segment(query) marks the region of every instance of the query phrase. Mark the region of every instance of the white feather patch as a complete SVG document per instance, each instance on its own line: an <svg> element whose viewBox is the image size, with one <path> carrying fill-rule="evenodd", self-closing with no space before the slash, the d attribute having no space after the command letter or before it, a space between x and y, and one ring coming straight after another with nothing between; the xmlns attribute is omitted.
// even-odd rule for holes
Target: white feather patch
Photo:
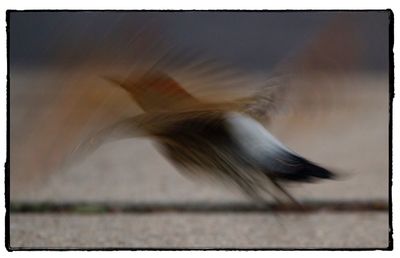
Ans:
<svg viewBox="0 0 400 258"><path fill-rule="evenodd" d="M234 112L229 112L226 117L226 120L229 126L230 133L231 133L235 140L244 151L253 158L261 163L268 162L268 158L273 164L272 160L280 156L284 156L286 152L296 155L293 151L289 150L286 146L277 139L262 125L251 117Z"/></svg>

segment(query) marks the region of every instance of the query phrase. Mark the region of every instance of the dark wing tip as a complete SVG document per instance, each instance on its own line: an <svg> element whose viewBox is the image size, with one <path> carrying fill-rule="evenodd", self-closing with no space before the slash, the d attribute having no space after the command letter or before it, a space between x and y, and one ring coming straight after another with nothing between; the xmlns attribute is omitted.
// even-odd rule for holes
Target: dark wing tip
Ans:
<svg viewBox="0 0 400 258"><path fill-rule="evenodd" d="M324 179L334 179L336 178L336 174L324 168L317 165L313 164L310 162L306 161L308 164L307 163L304 167L304 173L309 176L312 177Z"/></svg>
<svg viewBox="0 0 400 258"><path fill-rule="evenodd" d="M337 179L337 174L330 171L303 158L292 154L286 153L287 159L284 163L284 167L281 167L281 171L277 171L272 175L277 179L291 181L308 182L312 182L318 179Z"/></svg>

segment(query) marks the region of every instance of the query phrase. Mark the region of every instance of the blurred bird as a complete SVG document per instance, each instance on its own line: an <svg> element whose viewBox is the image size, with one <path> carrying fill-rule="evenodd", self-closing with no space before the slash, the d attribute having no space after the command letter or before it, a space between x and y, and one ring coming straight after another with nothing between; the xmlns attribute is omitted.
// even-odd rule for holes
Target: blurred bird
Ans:
<svg viewBox="0 0 400 258"><path fill-rule="evenodd" d="M222 68L212 62L202 60L194 63L182 61L180 56L167 57L173 62L161 64L163 60L159 60L139 73L134 71L126 80L115 77L104 77L109 81L125 90L139 107L143 110L142 114L122 120L92 135L75 149L75 157L83 157L92 152L105 142L140 136L149 137L159 144L164 155L179 168L194 174L205 174L236 186L251 198L260 202L265 201L264 192L280 202L285 200L297 203L281 184L285 182L312 182L319 179L334 179L336 174L302 157L275 138L264 125L270 123L272 115L283 103L288 101L288 91L300 86L301 79L290 77L295 73L302 75L308 85L317 84L311 80L325 71L337 75L344 69L349 68L354 62L356 41L353 33L349 34L343 23L333 23L332 27L323 31L303 54L287 60L275 69L274 75L266 80L252 95L231 100L205 101L195 97L186 90L171 73L165 70L179 63L181 64L174 68L186 76L191 74L194 80L204 85L210 84L214 89L241 87L253 84L255 75L243 75L230 68ZM312 90L304 90L308 87L303 85L304 89L297 91L311 94ZM208 77L212 78L207 82Z"/></svg>
<svg viewBox="0 0 400 258"><path fill-rule="evenodd" d="M271 100L267 100L272 94L260 92L253 96L232 101L219 103L209 103L201 101L193 96L183 89L178 82L163 72L150 70L138 78L130 78L124 82L114 78L107 78L114 84L120 86L129 93L132 99L143 109L144 113L118 122L98 132L79 145L75 152L76 156L83 157L90 153L107 141L140 136L150 137L160 144L163 152L175 165L188 171L202 171L213 177L225 180L237 186L245 193L253 199L263 201L262 192L266 191L279 201L284 197L294 202L296 201L279 183L285 181L309 182L318 179L331 179L335 177L333 173L307 160L288 148L277 139L258 121L262 115L256 111L261 110L267 112L272 104Z"/></svg>
<svg viewBox="0 0 400 258"><path fill-rule="evenodd" d="M192 75L195 81L203 85L210 85L215 89L232 88L253 84L255 76L241 74L231 68L220 67L213 62L201 60L193 63L188 62L178 55L161 58L140 72L134 72L126 79L110 76L105 78L113 84L124 89L135 103L142 109L143 113L120 121L93 134L79 145L74 152L74 159L85 157L106 142L135 137L149 137L159 144L164 155L179 168L193 174L205 174L236 186L251 198L260 202L265 201L264 192L279 201L287 200L298 203L281 184L285 182L310 182L320 179L334 179L336 174L304 158L278 140L264 125L270 123L273 113L289 100L287 96L301 80L290 78L295 73L304 77L308 85L317 84L311 79L327 70L332 75L351 67L355 59L356 38L348 30L349 26L339 19L339 23L335 22L318 36L301 55L297 55L294 59L288 59L275 69L274 76L262 81L262 85L251 95L230 100L204 101L189 93L177 78L181 75ZM305 90L308 86L303 85L304 89L298 91L311 95L312 91Z"/></svg>
<svg viewBox="0 0 400 258"><path fill-rule="evenodd" d="M36 129L29 141L23 140L18 146L32 157L32 163L13 161L14 166L26 166L39 171L53 171L64 159L64 166L69 166L86 157L104 143L134 137L148 137L158 143L164 156L179 168L191 175L207 175L217 181L228 182L236 186L251 198L264 203L265 193L280 201L297 201L283 188L283 183L292 182L311 182L321 179L334 179L336 174L301 156L278 140L267 128L272 121L275 113L292 101L291 95L307 95L304 99L316 102L323 100L316 107L326 106L333 95L327 85L339 82L342 70L348 69L354 62L358 47L353 33L348 33L348 23L342 23L323 30L321 34L299 55L287 59L271 74L260 77L248 71L240 72L234 67L229 67L203 58L189 58L181 53L171 51L161 54L157 52L158 46L150 47L144 51L137 51L139 56L129 76L104 76L107 81L128 93L131 98L142 110L141 114L125 118L117 112L102 113L105 98L112 99L105 88L95 86L78 80L76 85L70 84L61 95L61 101L54 101L54 105L59 107L50 118L44 116L41 123L34 123ZM194 85L203 91L207 86L214 92L213 101L197 97L186 89L194 89ZM94 125L109 123L111 119L116 122L98 131L92 131L86 139L80 142L82 136L89 128L93 129ZM225 100L235 89L240 89L241 93L248 88L256 89L249 94L242 94L238 97ZM328 98L318 99L319 92L324 93ZM120 102L121 98L116 98L112 101ZM328 76L319 76L327 71ZM14 156L22 160L23 155ZM293 103L299 106L305 103Z"/></svg>

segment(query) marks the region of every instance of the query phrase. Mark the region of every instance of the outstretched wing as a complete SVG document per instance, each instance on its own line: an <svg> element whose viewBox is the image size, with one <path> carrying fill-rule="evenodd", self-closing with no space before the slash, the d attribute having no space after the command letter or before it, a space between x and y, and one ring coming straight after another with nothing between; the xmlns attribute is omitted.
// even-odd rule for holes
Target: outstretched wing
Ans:
<svg viewBox="0 0 400 258"><path fill-rule="evenodd" d="M191 134L196 134L196 130L199 130L197 123L190 123L190 121L201 121L201 125L205 125L217 121L222 121L226 114L220 110L214 110L211 112L208 110L185 110L173 112L150 112L123 119L113 124L92 132L71 151L66 157L62 165L63 169L82 161L104 144L115 141L137 137L151 137L167 144L175 144L173 139L171 143L171 137L167 133L177 127L182 130L179 134L185 132ZM182 127L183 124L190 124L189 128ZM206 137L214 137L212 134ZM179 135L174 136L179 138Z"/></svg>
<svg viewBox="0 0 400 258"><path fill-rule="evenodd" d="M146 112L169 111L174 111L189 108L189 107L202 104L201 102L189 93L176 81L164 72L150 70L141 75L137 75L133 73L125 81L114 77L104 77L109 81L121 87L128 92L132 99Z"/></svg>
<svg viewBox="0 0 400 258"><path fill-rule="evenodd" d="M305 47L293 55L288 57L279 64L271 74L271 79L265 86L258 89L252 96L240 100L243 104L242 111L250 115L259 120L264 120L269 121L274 112L282 108L296 112L300 112L304 108L319 109L317 108L331 107L335 98L336 89L350 76L359 63L359 58L361 46L359 36L354 26L354 20L342 15L337 17L327 26L322 28L321 32L316 35L316 37L308 42Z"/></svg>
<svg viewBox="0 0 400 258"><path fill-rule="evenodd" d="M10 84L12 89L11 94L12 99L11 103L12 117L10 122L11 128L11 164L14 175L33 180L39 180L50 173L56 171L66 155L72 151L77 144L95 129L100 128L134 114L138 110L124 93L102 81L97 79L97 71L79 69L69 70L64 72L54 69L53 73L46 71L42 72L38 71L25 74L21 71L15 71Z"/></svg>
<svg viewBox="0 0 400 258"><path fill-rule="evenodd" d="M184 53L169 54L162 60L149 68L140 75L133 73L125 80L113 78L109 79L126 90L145 112L163 111L200 110L208 109L241 111L263 122L268 122L281 110L299 111L305 107L329 107L335 98L336 87L342 83L344 78L349 75L357 63L360 46L356 30L352 27L353 21L344 16L339 16L321 30L316 36L285 59L272 71L261 71L256 72L240 70L236 67L203 57L186 58Z"/></svg>

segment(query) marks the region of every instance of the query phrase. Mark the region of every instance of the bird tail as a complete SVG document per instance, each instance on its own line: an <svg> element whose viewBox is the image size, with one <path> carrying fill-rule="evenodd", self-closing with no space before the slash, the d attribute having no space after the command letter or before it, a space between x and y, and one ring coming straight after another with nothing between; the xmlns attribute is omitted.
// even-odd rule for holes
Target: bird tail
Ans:
<svg viewBox="0 0 400 258"><path fill-rule="evenodd" d="M236 142L248 158L254 160L265 173L272 178L293 181L311 181L318 178L327 179L335 178L333 173L301 157L287 147L276 138L264 127L258 122L252 118L235 113L228 114L227 120L231 133Z"/></svg>
<svg viewBox="0 0 400 258"><path fill-rule="evenodd" d="M317 179L333 179L337 176L332 172L318 165L311 162L306 159L296 155L289 152L285 152L280 154L279 158L276 159L280 166L276 166L277 169L273 169L272 174L274 178L287 181L294 181L309 182L313 181Z"/></svg>

